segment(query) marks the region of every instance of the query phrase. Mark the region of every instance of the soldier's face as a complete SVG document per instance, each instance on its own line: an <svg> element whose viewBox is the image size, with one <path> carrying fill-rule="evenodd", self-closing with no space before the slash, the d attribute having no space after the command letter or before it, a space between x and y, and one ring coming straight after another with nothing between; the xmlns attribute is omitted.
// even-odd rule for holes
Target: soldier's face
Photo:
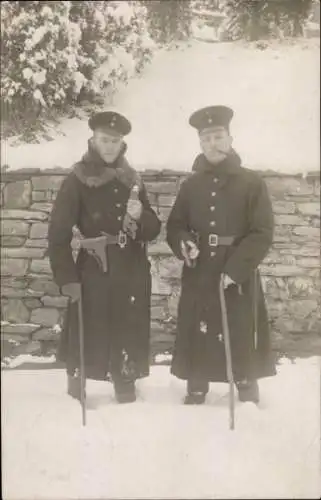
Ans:
<svg viewBox="0 0 321 500"><path fill-rule="evenodd" d="M96 150L102 159L107 163L112 163L116 159L120 152L123 142L123 138L119 135L108 130L102 129L95 129L93 137L93 144Z"/></svg>
<svg viewBox="0 0 321 500"><path fill-rule="evenodd" d="M230 151L232 143L232 139L227 130L223 127L214 127L202 130L199 134L200 142L201 149L208 161L212 163L218 163L224 159Z"/></svg>

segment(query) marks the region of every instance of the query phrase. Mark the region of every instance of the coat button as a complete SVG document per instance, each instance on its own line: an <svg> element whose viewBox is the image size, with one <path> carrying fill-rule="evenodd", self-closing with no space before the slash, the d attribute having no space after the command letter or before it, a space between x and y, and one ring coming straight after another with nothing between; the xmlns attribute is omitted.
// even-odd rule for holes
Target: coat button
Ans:
<svg viewBox="0 0 321 500"><path fill-rule="evenodd" d="M213 211L215 210L215 206L210 206L210 210Z"/></svg>
<svg viewBox="0 0 321 500"><path fill-rule="evenodd" d="M118 216L117 219L119 221L121 221L122 217L121 219L121 216Z"/></svg>
<svg viewBox="0 0 321 500"><path fill-rule="evenodd" d="M117 208L120 208L121 206L120 202L119 204L118 202L116 205Z"/></svg>
<svg viewBox="0 0 321 500"><path fill-rule="evenodd" d="M130 298L130 302L133 303L134 303L136 299L135 296L131 296Z"/></svg>
<svg viewBox="0 0 321 500"><path fill-rule="evenodd" d="M216 222L214 221L210 221L210 226L215 226L216 224Z"/></svg>
<svg viewBox="0 0 321 500"><path fill-rule="evenodd" d="M118 193L118 189L116 187L114 190L114 193Z"/></svg>
<svg viewBox="0 0 321 500"><path fill-rule="evenodd" d="M211 195L212 197L216 196L216 192L212 192Z"/></svg>
<svg viewBox="0 0 321 500"><path fill-rule="evenodd" d="M216 252L211 252L210 255L212 257L214 257L216 254Z"/></svg>
<svg viewBox="0 0 321 500"><path fill-rule="evenodd" d="M214 178L213 181L215 183L219 182L218 181L218 178Z"/></svg>

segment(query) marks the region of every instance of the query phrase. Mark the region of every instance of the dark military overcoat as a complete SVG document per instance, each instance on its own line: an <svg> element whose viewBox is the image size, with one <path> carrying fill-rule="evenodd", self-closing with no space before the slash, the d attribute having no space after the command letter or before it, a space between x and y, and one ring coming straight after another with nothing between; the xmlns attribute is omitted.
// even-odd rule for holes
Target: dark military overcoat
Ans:
<svg viewBox="0 0 321 500"><path fill-rule="evenodd" d="M180 241L190 239L198 241L200 253L194 268L184 265L182 275L182 287L178 310L178 327L171 372L181 379L206 379L210 381L227 382L224 342L219 291L220 275L227 273L239 286L229 286L225 292L232 353L233 369L235 380L254 377L258 378L275 374L275 365L271 350L267 313L260 278L255 270L266 255L272 243L274 222L271 204L265 183L257 173L242 167L239 156L233 150L224 161L215 166L209 163L203 154L197 157L193 166L193 174L182 185L167 222L167 241L178 258L182 259ZM210 246L216 243L216 235L232 237L233 244L228 246ZM255 321L255 306L257 314Z"/></svg>
<svg viewBox="0 0 321 500"><path fill-rule="evenodd" d="M145 244L156 237L160 230L160 222L151 207L143 183L139 196L143 206L143 211L137 227L136 239L128 238L124 249L117 244L106 246L106 253L108 264L108 273L103 273L96 259L81 248L75 263L72 254L71 244L73 227L77 227L85 238L100 237L102 232L117 235L122 228L131 188L137 176L136 172L128 165L123 152L113 165L106 165L90 147L88 152L67 177L60 188L52 211L49 232L49 255L54 279L60 287L68 283L77 282L82 283L85 348L85 366L87 378L103 380L119 369L120 358L125 354L135 365L135 373L138 378L149 374L150 305L151 285L150 264L146 254ZM57 358L67 363L67 372L72 374L79 365L79 338L77 304L73 303L68 306Z"/></svg>

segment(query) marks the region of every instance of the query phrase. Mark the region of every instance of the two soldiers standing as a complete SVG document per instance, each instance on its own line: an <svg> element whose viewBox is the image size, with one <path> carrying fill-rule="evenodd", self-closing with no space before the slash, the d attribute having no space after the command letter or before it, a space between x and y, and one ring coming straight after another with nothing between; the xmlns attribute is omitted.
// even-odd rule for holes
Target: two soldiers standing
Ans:
<svg viewBox="0 0 321 500"><path fill-rule="evenodd" d="M190 117L190 125L198 130L202 153L195 159L192 176L183 183L167 222L167 242L176 256L184 261L181 296L178 311L178 328L171 371L176 376L187 381L186 405L204 403L210 382L227 382L219 291L219 282L223 274L229 323L233 370L240 400L259 402L257 378L275 375L275 367L271 355L270 341L265 303L257 268L273 242L273 214L265 183L255 172L241 167L241 160L233 149L229 128L233 112L222 105L200 109ZM54 278L64 294L71 298L61 339L58 357L66 362L69 395L80 398L79 376L77 301L82 293L85 349L85 377L103 381L111 377L117 402L135 401L135 380L149 375L149 346L151 281L150 266L146 252L146 243L156 238L160 231L160 221L150 206L144 186L139 176L128 164L125 157L126 145L123 139L132 129L128 120L118 113L104 112L93 116L88 124L94 133L88 144L88 151L65 180L58 194L52 213L49 235L49 253ZM71 242L74 225L87 238L97 238L103 234L109 236L106 251L108 271L104 274L90 252L81 249L75 264L72 255ZM131 193L139 187L139 199L131 200Z"/></svg>

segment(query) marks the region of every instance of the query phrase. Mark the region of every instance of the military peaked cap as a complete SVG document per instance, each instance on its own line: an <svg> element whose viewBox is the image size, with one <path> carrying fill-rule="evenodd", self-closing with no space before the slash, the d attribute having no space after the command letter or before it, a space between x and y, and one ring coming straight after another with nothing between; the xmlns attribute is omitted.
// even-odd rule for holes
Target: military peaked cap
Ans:
<svg viewBox="0 0 321 500"><path fill-rule="evenodd" d="M200 131L204 129L216 126L220 126L224 127L228 129L229 125L234 113L229 107L220 105L216 106L211 106L200 109L195 112L190 116L189 123L190 125Z"/></svg>
<svg viewBox="0 0 321 500"><path fill-rule="evenodd" d="M132 127L130 122L122 115L116 112L112 111L106 111L104 112L100 112L93 115L89 120L88 124L91 130L95 131L94 130L98 128L107 128L114 131L120 135L124 136L130 133Z"/></svg>

